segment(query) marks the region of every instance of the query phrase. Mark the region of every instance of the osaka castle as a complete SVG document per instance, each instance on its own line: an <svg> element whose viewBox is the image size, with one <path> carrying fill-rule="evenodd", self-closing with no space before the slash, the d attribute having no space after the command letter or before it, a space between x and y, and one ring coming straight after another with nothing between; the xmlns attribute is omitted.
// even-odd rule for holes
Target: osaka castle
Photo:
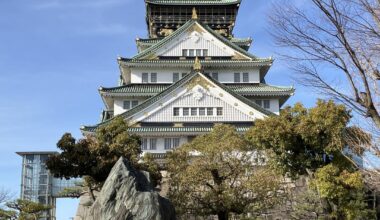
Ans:
<svg viewBox="0 0 380 220"><path fill-rule="evenodd" d="M115 87L100 87L99 92L104 104L100 123L94 125L81 127L82 133L86 135L95 132L97 128L110 122L117 116L124 118L130 125L129 132L142 136L142 150L153 154L157 159L164 157L165 153L190 141L196 136L210 132L216 123L227 123L235 126L238 132L245 132L253 125L255 120L278 114L282 106L294 92L294 87L281 87L268 84L265 79L273 63L273 58L260 58L248 52L252 43L252 38L241 38L234 36L233 32L240 5L242 0L145 0L148 38L136 38L137 55L129 58L121 57L117 59L120 69L120 75L119 84Z"/></svg>

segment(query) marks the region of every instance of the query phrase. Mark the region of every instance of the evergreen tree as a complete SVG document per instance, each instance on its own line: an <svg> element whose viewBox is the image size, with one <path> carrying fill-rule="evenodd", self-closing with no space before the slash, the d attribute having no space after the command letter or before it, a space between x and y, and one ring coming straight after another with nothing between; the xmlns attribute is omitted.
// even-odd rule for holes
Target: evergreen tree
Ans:
<svg viewBox="0 0 380 220"><path fill-rule="evenodd" d="M271 207L278 201L277 193L280 181L277 174L266 166L264 161L258 159L262 158L259 151L250 151L247 142L241 135L237 133L235 127L228 125L222 125L220 124L215 126L210 133L196 137L192 142L188 143L173 151L167 161L167 167L170 174L170 186L169 197L176 207L176 211L181 214L190 213L197 215L217 215L220 220L228 219L231 213L238 214L243 214Z"/></svg>

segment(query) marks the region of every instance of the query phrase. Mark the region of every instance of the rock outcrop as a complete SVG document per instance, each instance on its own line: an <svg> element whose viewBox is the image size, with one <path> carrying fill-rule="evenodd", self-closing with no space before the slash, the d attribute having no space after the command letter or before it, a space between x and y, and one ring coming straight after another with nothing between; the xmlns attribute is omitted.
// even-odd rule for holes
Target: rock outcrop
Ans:
<svg viewBox="0 0 380 220"><path fill-rule="evenodd" d="M136 170L125 158L121 158L114 166L96 200L89 209L83 212L77 216L77 219L93 220L175 220L175 213L174 208L169 201L158 194L151 185L149 179L149 173Z"/></svg>

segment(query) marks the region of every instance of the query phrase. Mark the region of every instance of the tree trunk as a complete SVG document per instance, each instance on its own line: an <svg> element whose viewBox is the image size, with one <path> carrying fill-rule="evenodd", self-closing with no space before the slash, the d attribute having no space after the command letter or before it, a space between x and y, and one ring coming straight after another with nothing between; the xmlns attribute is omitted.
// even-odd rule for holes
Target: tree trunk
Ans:
<svg viewBox="0 0 380 220"><path fill-rule="evenodd" d="M228 220L229 218L228 212L224 211L222 211L217 214L218 216L218 220Z"/></svg>

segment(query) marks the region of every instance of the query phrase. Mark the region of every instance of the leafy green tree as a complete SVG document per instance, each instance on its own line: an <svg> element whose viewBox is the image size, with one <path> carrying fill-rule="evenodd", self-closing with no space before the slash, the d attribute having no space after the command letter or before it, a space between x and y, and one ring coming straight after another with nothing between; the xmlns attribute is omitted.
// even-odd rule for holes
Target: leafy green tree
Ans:
<svg viewBox="0 0 380 220"><path fill-rule="evenodd" d="M45 212L49 211L52 207L33 202L32 201L24 200L19 199L19 200L14 201L6 203L6 208L7 206L8 210L2 209L0 209L0 217L1 219L20 220L37 220L43 217L44 212Z"/></svg>
<svg viewBox="0 0 380 220"><path fill-rule="evenodd" d="M170 175L169 197L176 207L176 211L181 214L192 213L199 215L217 215L220 220L228 219L231 213L240 214L271 207L277 202L278 198L276 194L280 186L280 181L276 173L263 164L257 165L262 162L255 159L261 156L259 151L249 151L248 143L242 136L238 134L233 126L219 124L214 127L212 132L195 138L192 142L186 144L175 150L168 156L167 163L167 168Z"/></svg>
<svg viewBox="0 0 380 220"><path fill-rule="evenodd" d="M325 216L326 218L323 201L316 190L312 189L309 189L304 191L297 194L292 202L293 204L293 209L291 213L292 218L301 220L304 219L312 219L316 220L325 219Z"/></svg>
<svg viewBox="0 0 380 220"><path fill-rule="evenodd" d="M375 219L374 210L369 209L368 205L365 201L365 185L361 173L357 171L353 172L340 168L332 163L317 170L315 174L315 178L313 180L312 185L319 193L322 199L326 199L330 208L331 218L336 219L358 220L361 219Z"/></svg>
<svg viewBox="0 0 380 220"><path fill-rule="evenodd" d="M369 144L372 138L356 127L349 127L349 122L351 118L350 112L342 105L337 105L332 101L325 101L319 100L315 108L307 109L300 104L297 104L293 107L286 107L279 116L270 117L264 120L257 120L255 125L245 134L251 145L261 149L266 149L270 151L270 163L285 175L289 175L295 178L301 175L308 174L314 184L314 189L318 192L318 196L312 199L320 199L322 204L328 204L324 208L336 219L371 219L371 214L365 202L365 190L363 178L349 156L343 153L347 148L359 155L363 153L363 149L356 146ZM305 215L307 212L301 213L311 207L307 204L303 207L300 203L298 206L300 212L297 214Z"/></svg>
<svg viewBox="0 0 380 220"><path fill-rule="evenodd" d="M344 167L353 167L341 152L347 147L346 136L351 129L348 124L351 117L349 111L342 105L337 105L332 101L325 101L319 100L314 108L307 109L301 104L297 104L293 107L287 107L281 112L280 116L272 116L264 120L259 120L255 121L255 125L245 134L250 143L257 148L270 150L272 153L271 163L284 174L289 174L294 177L298 175L308 174L308 172L314 172L331 161L335 163L340 163Z"/></svg>
<svg viewBox="0 0 380 220"><path fill-rule="evenodd" d="M84 177L84 184L94 201L95 199L93 192L95 190L99 191L112 168L119 158L123 157L130 161L132 165L139 169L145 170L151 173L152 180L154 184L159 183L161 176L158 169L148 170L154 167L154 161L150 160L139 164L141 149L141 141L139 136L128 133L128 124L122 118L118 117L108 124L100 127L93 136L88 136L78 141L69 134L64 134L57 144L58 148L62 151L60 154L50 156L46 163L49 170L55 177L62 178L71 178Z"/></svg>

